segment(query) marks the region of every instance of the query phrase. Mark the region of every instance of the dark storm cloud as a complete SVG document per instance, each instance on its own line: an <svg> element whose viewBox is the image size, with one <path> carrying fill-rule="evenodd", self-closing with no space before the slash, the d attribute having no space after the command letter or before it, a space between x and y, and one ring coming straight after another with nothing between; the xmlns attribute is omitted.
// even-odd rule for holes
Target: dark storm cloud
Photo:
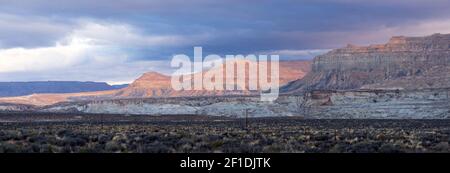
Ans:
<svg viewBox="0 0 450 173"><path fill-rule="evenodd" d="M72 22L82 18L126 23L141 29L144 34L193 36L200 35L206 36L200 41L194 41L190 44L176 45L172 47L141 47L133 48L143 53L136 58L166 58L172 54L181 53L185 51L192 51L192 46L202 46L208 51L219 54L238 53L248 53L278 50L326 49L340 47L348 43L366 44L373 42L383 42L393 34L403 34L400 28L417 25L424 22L446 20L450 17L450 5L449 1L439 0L435 1L405 0L392 1L388 0L370 1L344 0L326 0L322 1L310 0L303 1L285 0L278 1L272 0L249 1L235 0L220 1L200 0L189 1L179 0L86 0L68 1L40 0L1 0L0 12L6 15L28 17L30 21L23 21L23 26L6 27L4 23L0 29L1 42L0 46L4 48L19 46L23 47L46 46L70 31L70 27L74 27ZM413 32L409 31L404 34L415 33L423 33L429 31ZM47 20L40 23L43 18Z"/></svg>
<svg viewBox="0 0 450 173"><path fill-rule="evenodd" d="M450 4L447 0L376 0L221 0L92 0L0 0L0 81L60 80L105 81L112 83L128 83L143 73L149 71L168 73L172 70L169 61L174 54L186 54L192 56L194 46L202 46L204 55L211 54L279 54L281 59L309 59L330 49L344 46L348 43L358 44L381 43L386 42L388 38L394 35L420 36L432 34L437 32L450 33Z"/></svg>

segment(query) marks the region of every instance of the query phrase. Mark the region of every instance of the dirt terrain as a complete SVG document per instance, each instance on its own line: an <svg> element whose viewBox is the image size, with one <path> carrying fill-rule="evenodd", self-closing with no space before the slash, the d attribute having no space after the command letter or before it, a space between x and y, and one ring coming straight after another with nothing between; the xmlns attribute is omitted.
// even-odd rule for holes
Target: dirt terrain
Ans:
<svg viewBox="0 0 450 173"><path fill-rule="evenodd" d="M148 153L223 152L241 153L280 152L305 152L309 153L338 152L389 152L450 152L450 120L372 120L368 119L354 120L309 120L298 118L263 118L233 119L221 117L181 115L177 116L143 116L71 114L47 114L1 113L0 118L0 124L2 128L0 132L0 152L46 152L55 153L78 152L129 152Z"/></svg>

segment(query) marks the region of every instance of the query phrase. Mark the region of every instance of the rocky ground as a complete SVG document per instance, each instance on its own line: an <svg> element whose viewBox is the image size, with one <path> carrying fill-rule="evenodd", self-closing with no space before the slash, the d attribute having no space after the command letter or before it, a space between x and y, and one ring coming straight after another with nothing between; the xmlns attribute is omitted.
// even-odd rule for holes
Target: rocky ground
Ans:
<svg viewBox="0 0 450 173"><path fill-rule="evenodd" d="M340 152L388 152L450 152L450 120L328 120L306 120L298 118L254 118L248 119L247 127L245 119L234 119L218 117L194 116L141 116L69 114L65 115L49 114L33 114L27 115L10 113L12 114L0 114L0 149L0 153L19 152L33 153L38 152L62 153L73 152L125 152L152 153L217 152L231 152L235 153L286 152L315 153Z"/></svg>

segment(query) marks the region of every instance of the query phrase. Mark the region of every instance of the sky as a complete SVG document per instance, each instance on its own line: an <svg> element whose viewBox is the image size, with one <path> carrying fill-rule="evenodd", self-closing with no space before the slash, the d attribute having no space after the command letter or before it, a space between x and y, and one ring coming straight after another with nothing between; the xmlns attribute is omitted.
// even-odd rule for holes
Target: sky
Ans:
<svg viewBox="0 0 450 173"><path fill-rule="evenodd" d="M402 35L407 36L423 36L438 33L450 33L450 2L446 0L380 0L374 1L362 0L189 0L59 0L0 0L0 81L103 81L112 84L130 83L144 72L153 71L169 74L175 69L170 67L170 61L175 54L193 55L193 46L201 46L204 54L232 55L241 54L279 54L281 60L309 59L335 48L343 47L347 44L363 45L384 43L392 36Z"/></svg>

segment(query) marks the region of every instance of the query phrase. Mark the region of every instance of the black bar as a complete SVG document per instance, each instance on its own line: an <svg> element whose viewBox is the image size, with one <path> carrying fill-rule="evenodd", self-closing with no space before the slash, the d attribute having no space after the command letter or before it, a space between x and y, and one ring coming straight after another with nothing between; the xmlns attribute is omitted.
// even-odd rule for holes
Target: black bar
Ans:
<svg viewBox="0 0 450 173"><path fill-rule="evenodd" d="M333 171L340 170L351 171L357 167L362 167L371 171L388 171L395 167L404 170L413 170L424 169L428 170L441 168L447 169L450 158L450 154L295 154L292 153L288 154L0 154L0 162L3 168L13 165L9 163L20 163L28 166L18 167L19 170L32 168L45 170L55 168L64 168L72 170L70 171L102 170L106 168L118 171L133 171L148 170L143 172L154 172L149 170L184 171L207 172L232 172L236 171L255 172L274 172L281 169L298 170ZM268 162L271 167L248 167L236 165L232 167L224 167L227 158L249 158L253 159L258 158L270 158ZM181 166L182 161L187 159L194 160L214 160L214 164L211 168L207 167L194 168Z"/></svg>

